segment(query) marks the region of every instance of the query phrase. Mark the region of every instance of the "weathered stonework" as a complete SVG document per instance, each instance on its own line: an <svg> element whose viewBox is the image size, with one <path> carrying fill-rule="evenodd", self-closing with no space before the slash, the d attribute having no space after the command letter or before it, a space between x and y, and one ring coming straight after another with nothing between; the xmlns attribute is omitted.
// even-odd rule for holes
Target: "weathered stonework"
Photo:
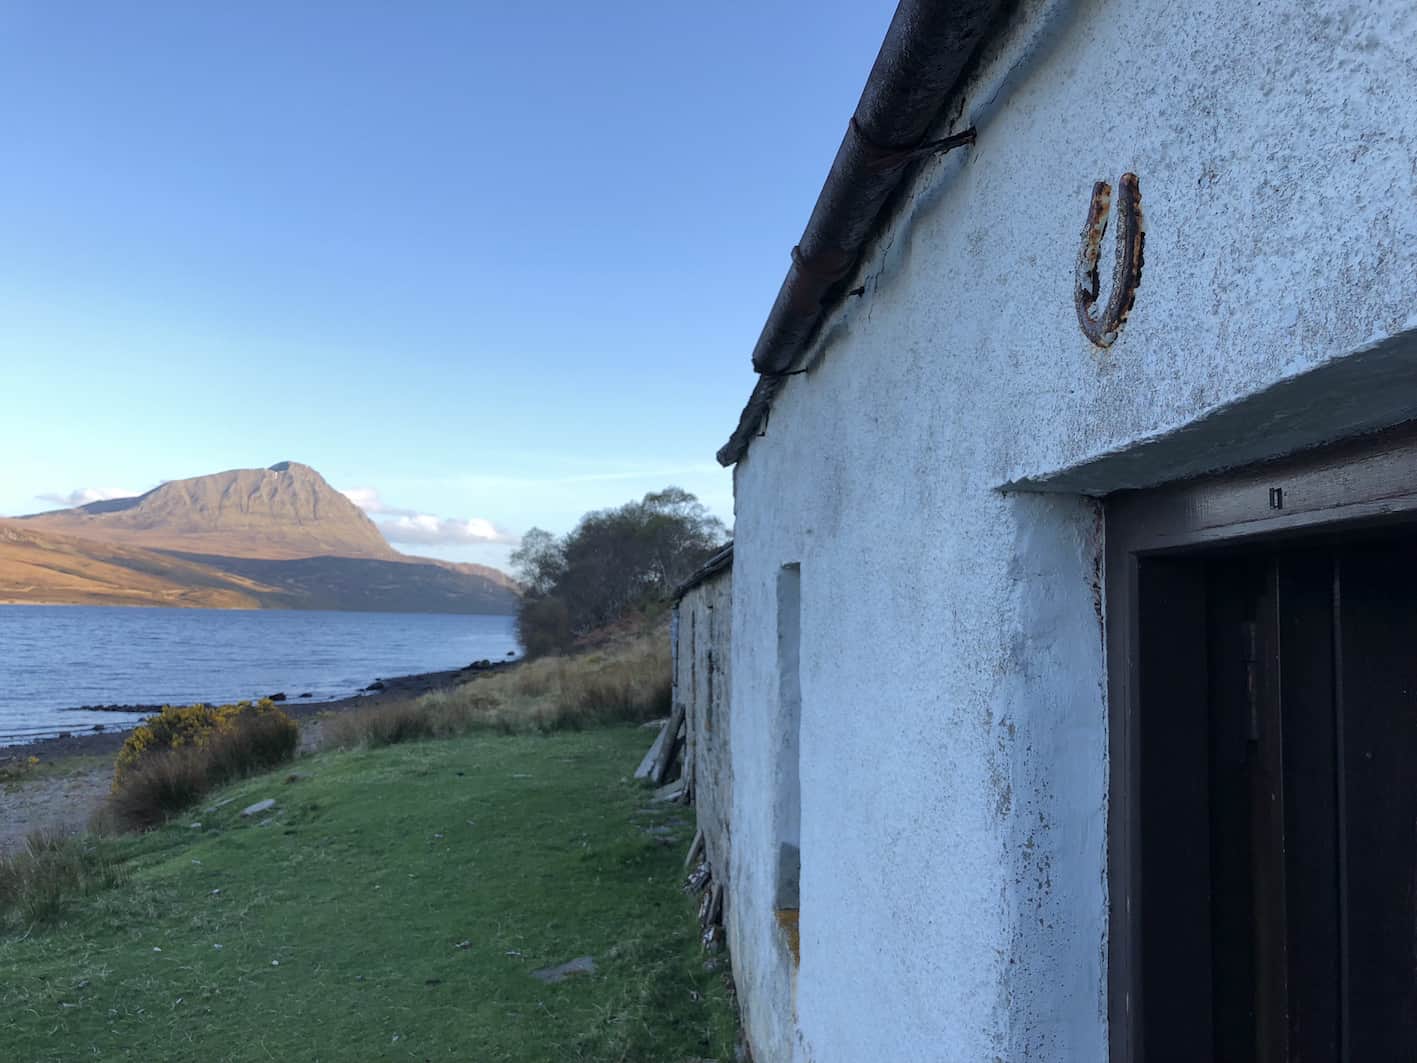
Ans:
<svg viewBox="0 0 1417 1063"><path fill-rule="evenodd" d="M686 741L685 762L700 830L704 833L705 856L716 880L727 888L732 872L732 851L730 821L733 787L730 741L732 717L729 706L731 672L732 570L728 567L685 592L676 605L674 623L674 701L685 708Z"/></svg>

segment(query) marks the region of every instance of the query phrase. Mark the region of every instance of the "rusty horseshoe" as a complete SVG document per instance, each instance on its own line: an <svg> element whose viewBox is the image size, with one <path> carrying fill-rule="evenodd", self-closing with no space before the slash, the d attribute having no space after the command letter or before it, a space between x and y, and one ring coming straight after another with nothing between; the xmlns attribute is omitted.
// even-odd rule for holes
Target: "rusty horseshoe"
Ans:
<svg viewBox="0 0 1417 1063"><path fill-rule="evenodd" d="M1134 173L1124 173L1120 179L1117 215L1116 255L1110 296L1099 317L1092 310L1098 299L1100 286L1098 269L1102 240L1106 231L1111 202L1112 187L1105 181L1098 181L1094 186L1075 274L1075 306L1080 327L1087 338L1098 347L1107 348L1114 342L1132 307L1141 279L1145 236L1138 179Z"/></svg>

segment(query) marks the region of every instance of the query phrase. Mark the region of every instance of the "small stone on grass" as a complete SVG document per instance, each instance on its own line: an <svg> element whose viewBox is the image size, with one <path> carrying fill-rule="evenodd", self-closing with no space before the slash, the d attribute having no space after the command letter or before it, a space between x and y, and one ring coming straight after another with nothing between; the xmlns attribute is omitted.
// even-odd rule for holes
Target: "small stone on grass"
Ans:
<svg viewBox="0 0 1417 1063"><path fill-rule="evenodd" d="M594 959L590 956L582 956L557 966L539 969L531 972L531 976L547 984L558 983L571 976L583 974L593 974L597 971Z"/></svg>

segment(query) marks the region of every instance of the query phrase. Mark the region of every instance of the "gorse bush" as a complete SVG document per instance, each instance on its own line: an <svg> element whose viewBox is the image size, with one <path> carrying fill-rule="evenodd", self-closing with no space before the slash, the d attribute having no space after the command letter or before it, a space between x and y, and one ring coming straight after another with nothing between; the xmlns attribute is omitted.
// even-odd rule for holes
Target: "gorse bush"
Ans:
<svg viewBox="0 0 1417 1063"><path fill-rule="evenodd" d="M200 704L185 706L165 706L159 714L149 717L129 734L118 755L115 766L114 789L118 789L129 772L155 756L183 750L200 750L215 745L217 739L232 736L251 727L254 721L264 719L284 721L274 729L281 730L286 725L298 739L298 729L292 719L267 698L256 702L245 701L217 707Z"/></svg>
<svg viewBox="0 0 1417 1063"><path fill-rule="evenodd" d="M145 830L195 802L211 790L233 779L276 767L294 757L299 741L299 728L293 719L267 699L217 707L204 706L167 707L132 731L117 757L109 811L120 826Z"/></svg>
<svg viewBox="0 0 1417 1063"><path fill-rule="evenodd" d="M338 748L374 747L427 738L449 737L479 731L502 733L547 733L621 722L639 722L668 715L672 695L668 636L658 631L591 653L526 661L507 671L489 674L451 690L433 692L415 700L344 713L324 723L324 744Z"/></svg>

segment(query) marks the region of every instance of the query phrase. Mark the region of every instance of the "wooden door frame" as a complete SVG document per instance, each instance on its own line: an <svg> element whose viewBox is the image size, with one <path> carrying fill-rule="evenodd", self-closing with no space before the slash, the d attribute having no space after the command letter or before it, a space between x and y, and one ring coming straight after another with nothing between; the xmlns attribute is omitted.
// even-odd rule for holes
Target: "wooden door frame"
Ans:
<svg viewBox="0 0 1417 1063"><path fill-rule="evenodd" d="M1192 553L1250 542L1293 539L1366 527L1417 521L1417 421L1384 432L1312 450L1264 464L1149 489L1121 491L1105 497L1105 588L1108 689L1108 1011L1110 1060L1114 1063L1142 1063L1141 938L1139 767L1139 564L1147 557Z"/></svg>

